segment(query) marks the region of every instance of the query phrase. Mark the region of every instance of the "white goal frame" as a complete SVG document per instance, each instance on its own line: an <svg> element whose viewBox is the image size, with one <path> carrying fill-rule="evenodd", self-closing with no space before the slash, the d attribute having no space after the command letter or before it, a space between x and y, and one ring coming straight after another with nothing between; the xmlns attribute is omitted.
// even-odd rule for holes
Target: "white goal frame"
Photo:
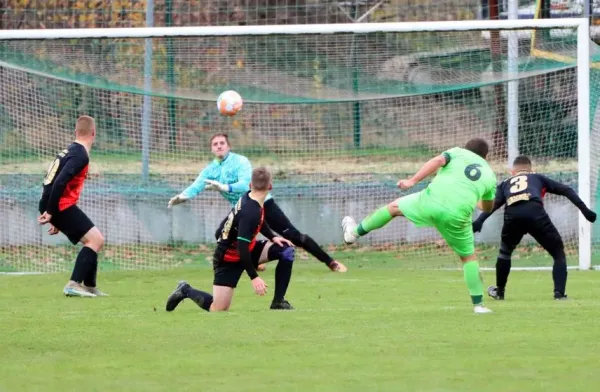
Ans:
<svg viewBox="0 0 600 392"><path fill-rule="evenodd" d="M553 28L577 28L577 71L578 117L578 192L581 199L589 206L591 198L590 119L590 53L589 20L585 18L563 18L565 19L499 20L476 20L429 22L369 23L292 25L226 26L168 27L123 28L0 30L0 40L35 40L105 38L152 38L186 36L224 36L322 34L352 33L359 34L382 32L408 33L416 32L470 31L546 29ZM578 229L579 255L579 270L591 270L591 224L579 213Z"/></svg>

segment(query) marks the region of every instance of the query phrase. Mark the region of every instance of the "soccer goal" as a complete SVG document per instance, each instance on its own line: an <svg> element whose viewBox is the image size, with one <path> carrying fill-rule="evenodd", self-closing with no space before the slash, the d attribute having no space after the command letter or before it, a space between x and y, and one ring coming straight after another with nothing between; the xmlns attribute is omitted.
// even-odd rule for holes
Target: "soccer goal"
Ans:
<svg viewBox="0 0 600 392"><path fill-rule="evenodd" d="M213 132L228 131L235 152L247 155L255 166L266 164L276 176L273 194L295 225L352 266L431 268L457 267L457 261L434 230L417 228L401 218L350 247L343 247L340 221L345 214L360 219L375 208L404 194L395 187L396 181L414 173L428 158L477 136L488 140L492 148L491 160L500 180L508 175L509 161L519 153L531 156L537 170L574 187L587 204L596 210L600 122L597 110L599 77L595 66L597 47L589 38L588 19L570 19L307 25L36 30L0 30L0 217L0 271L47 272L70 270L76 250L62 235L50 236L35 221L43 174L54 155L72 141L74 120L81 114L95 116L99 133L91 157L91 171L80 204L107 238L100 261L103 269L165 268L208 263L214 240L214 231L230 207L220 195L208 191L182 205L167 210L167 200L188 186L211 159L208 139ZM598 235L565 198L547 196L546 207L563 236L570 266L589 270L600 255ZM475 239L484 266L493 266L499 242L502 210L489 219ZM527 237L513 259L514 267L549 267L553 261ZM227 88L237 90L246 101L243 110L231 119L219 116L214 99ZM544 56L538 55L542 36Z"/></svg>

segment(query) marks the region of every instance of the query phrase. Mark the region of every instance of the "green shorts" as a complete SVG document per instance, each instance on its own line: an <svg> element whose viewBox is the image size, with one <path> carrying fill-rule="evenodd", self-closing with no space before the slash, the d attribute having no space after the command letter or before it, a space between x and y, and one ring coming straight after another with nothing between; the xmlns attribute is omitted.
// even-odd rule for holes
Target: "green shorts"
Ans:
<svg viewBox="0 0 600 392"><path fill-rule="evenodd" d="M420 192L403 197L399 199L398 206L404 216L418 227L435 227L447 243L452 250L460 256L465 257L474 254L474 238L471 219L453 214L450 210L431 200L425 190Z"/></svg>

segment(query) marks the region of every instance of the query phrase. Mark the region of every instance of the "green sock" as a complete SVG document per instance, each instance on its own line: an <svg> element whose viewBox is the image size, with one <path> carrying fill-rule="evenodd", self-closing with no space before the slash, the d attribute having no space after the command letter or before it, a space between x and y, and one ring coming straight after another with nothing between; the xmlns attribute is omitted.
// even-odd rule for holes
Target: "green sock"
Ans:
<svg viewBox="0 0 600 392"><path fill-rule="evenodd" d="M355 235L362 236L373 230L378 229L384 226L392 220L393 218L389 211L387 205L376 210L368 216L362 220L362 222L357 226Z"/></svg>
<svg viewBox="0 0 600 392"><path fill-rule="evenodd" d="M481 304L483 303L483 285L480 274L479 269L479 265L478 261L470 261L463 264L464 278L468 288L472 301L474 305Z"/></svg>

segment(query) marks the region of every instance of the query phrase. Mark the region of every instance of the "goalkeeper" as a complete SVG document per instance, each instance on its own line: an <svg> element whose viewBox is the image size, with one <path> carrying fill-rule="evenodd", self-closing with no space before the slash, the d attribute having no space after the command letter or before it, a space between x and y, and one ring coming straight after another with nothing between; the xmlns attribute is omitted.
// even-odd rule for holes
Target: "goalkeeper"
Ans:
<svg viewBox="0 0 600 392"><path fill-rule="evenodd" d="M488 295L497 300L504 300L505 288L511 268L511 257L514 250L525 234L529 233L553 258L554 299L559 300L568 299L565 293L567 278L567 267L563 241L559 233L544 208L543 199L545 192L565 196L577 207L588 221L592 222L596 221L596 214L588 208L572 188L536 173L532 172L532 164L528 156L519 156L514 159L512 176L498 185L493 210L487 213L482 213L472 224L474 233L480 231L485 220L495 211L506 204L504 219L501 235L501 243L496 265L496 286L488 287Z"/></svg>
<svg viewBox="0 0 600 392"><path fill-rule="evenodd" d="M496 185L496 176L486 160L489 148L487 142L481 139L471 139L464 148L453 148L430 160L411 178L398 181L398 188L409 189L437 171L437 175L423 191L402 197L375 211L357 225L352 217L346 216L342 222L345 243L352 243L362 236L389 223L394 217L404 216L418 227L432 226L436 228L448 244L460 258L463 264L464 277L474 306L474 313L491 313L483 304L483 284L480 277L479 266L474 247L474 237L471 226L472 214L476 206L485 211L492 211Z"/></svg>
<svg viewBox="0 0 600 392"><path fill-rule="evenodd" d="M248 159L244 156L232 152L227 133L217 133L210 138L211 151L216 158L209 165L202 170L194 182L182 192L170 199L168 206L171 207L186 201L196 196L204 190L218 191L233 207L243 194L248 191L252 173L252 168ZM330 270L336 272L347 272L347 267L335 260L328 254L309 236L298 231L275 202L269 193L264 206L265 212L265 221L271 229L297 246L303 248L320 261L327 265ZM262 264L260 270L265 269Z"/></svg>

